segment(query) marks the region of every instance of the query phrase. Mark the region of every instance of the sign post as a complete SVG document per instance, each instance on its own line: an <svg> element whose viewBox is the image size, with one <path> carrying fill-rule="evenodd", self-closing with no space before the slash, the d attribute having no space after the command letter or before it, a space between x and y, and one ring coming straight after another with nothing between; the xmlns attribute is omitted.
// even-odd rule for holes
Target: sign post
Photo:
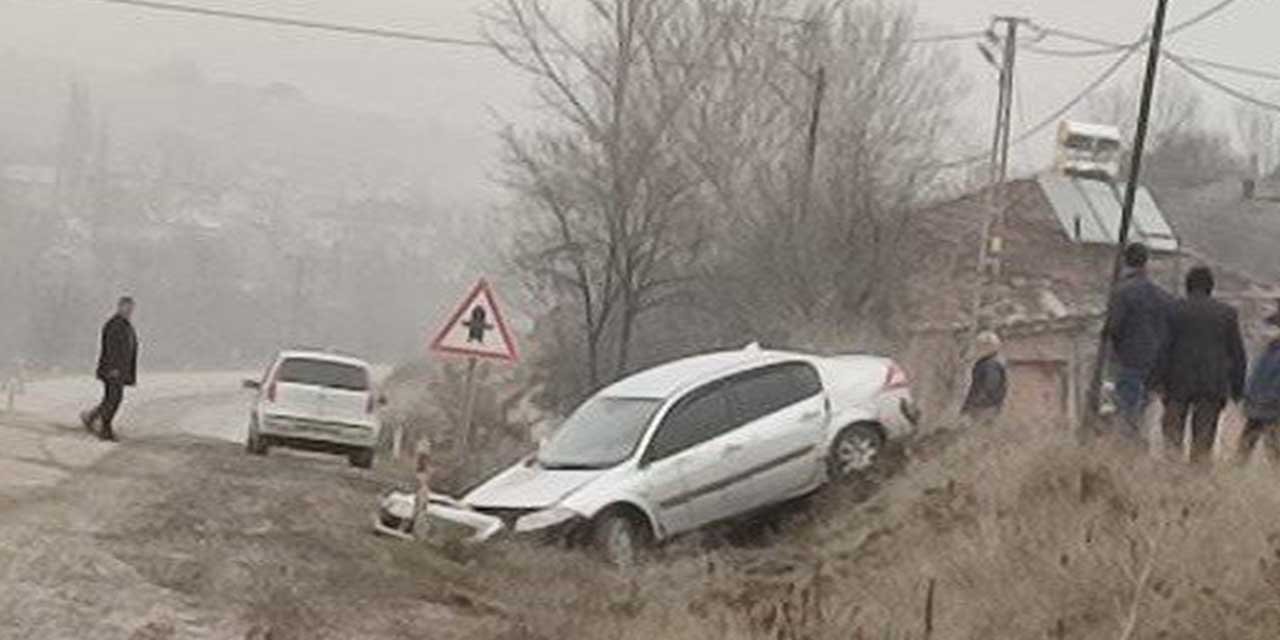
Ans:
<svg viewBox="0 0 1280 640"><path fill-rule="evenodd" d="M461 431L461 443L464 451L469 451L473 437L474 406L476 401L476 369L480 358L509 362L516 362L518 358L514 340L487 281L481 278L431 343L431 351L442 354L467 357L467 363Z"/></svg>

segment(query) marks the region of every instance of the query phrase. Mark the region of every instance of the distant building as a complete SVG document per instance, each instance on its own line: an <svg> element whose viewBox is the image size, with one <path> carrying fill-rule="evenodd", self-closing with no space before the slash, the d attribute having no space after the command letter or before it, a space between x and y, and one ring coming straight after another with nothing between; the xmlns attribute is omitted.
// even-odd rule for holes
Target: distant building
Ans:
<svg viewBox="0 0 1280 640"><path fill-rule="evenodd" d="M905 296L915 315L912 344L907 360L923 363L916 370L943 370L934 379L916 381L925 401L936 408L947 405L964 385L961 348L972 334L975 317L982 328L995 329L1003 336L1011 377L1008 412L1028 421L1076 426L1082 417L1117 248L1120 202L1108 183L1053 174L1008 182L994 191L986 190L940 204L915 214L908 235L916 245L908 249L914 263ZM1219 273L1219 290L1229 299L1262 298L1265 287L1236 270L1185 247L1153 197L1141 191L1131 237L1149 243L1156 251L1150 268L1153 278L1172 292L1180 292L1186 268L1207 261ZM990 261L981 271L978 265L983 228L992 222ZM955 367L933 367L944 352L958 359Z"/></svg>
<svg viewBox="0 0 1280 640"><path fill-rule="evenodd" d="M0 167L0 190L10 202L35 208L45 208L53 206L57 195L58 173L56 167L47 165L27 164L10 164Z"/></svg>

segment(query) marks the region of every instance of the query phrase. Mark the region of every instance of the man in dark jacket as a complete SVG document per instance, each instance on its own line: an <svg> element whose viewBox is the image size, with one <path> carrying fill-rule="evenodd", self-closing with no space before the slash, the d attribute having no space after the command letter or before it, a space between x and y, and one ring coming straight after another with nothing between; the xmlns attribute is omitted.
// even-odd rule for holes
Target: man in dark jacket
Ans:
<svg viewBox="0 0 1280 640"><path fill-rule="evenodd" d="M1001 412L1007 393L1008 382L1006 368L1000 357L1001 342L996 333L987 331L977 335L975 350L978 357L972 369L970 386L961 413L980 425L988 426L995 422Z"/></svg>
<svg viewBox="0 0 1280 640"><path fill-rule="evenodd" d="M1254 362L1245 391L1245 412L1247 421L1240 440L1238 458L1241 463L1247 462L1259 439L1266 437L1266 449L1273 463L1280 463L1280 330L1280 308L1265 321L1273 328L1272 335L1264 351Z"/></svg>
<svg viewBox="0 0 1280 640"><path fill-rule="evenodd" d="M130 319L135 306L132 298L123 297L118 302L117 311L104 325L101 334L101 345L96 373L96 377L104 384L103 400L93 409L81 414L81 419L85 427L92 431L94 423L100 422L99 437L113 442L116 438L113 428L113 421L122 401L125 386L133 386L136 382L138 340Z"/></svg>
<svg viewBox="0 0 1280 640"><path fill-rule="evenodd" d="M1124 257L1126 271L1110 298L1105 333L1116 365L1115 380L1116 402L1125 435L1139 442L1143 440L1142 419L1149 402L1151 387L1158 363L1162 346L1167 337L1169 308L1172 303L1171 296L1149 279L1146 269L1150 253L1144 244L1134 243L1125 248Z"/></svg>
<svg viewBox="0 0 1280 640"><path fill-rule="evenodd" d="M1214 278L1208 267L1196 267L1189 272L1186 279L1188 297L1176 303L1171 313L1169 338L1161 357L1160 382L1165 394L1163 429L1166 445L1175 456L1181 454L1188 415L1190 414L1192 434L1190 458L1193 463L1208 463L1217 434L1219 416L1229 399L1240 400L1243 396L1247 363L1237 311L1213 298Z"/></svg>

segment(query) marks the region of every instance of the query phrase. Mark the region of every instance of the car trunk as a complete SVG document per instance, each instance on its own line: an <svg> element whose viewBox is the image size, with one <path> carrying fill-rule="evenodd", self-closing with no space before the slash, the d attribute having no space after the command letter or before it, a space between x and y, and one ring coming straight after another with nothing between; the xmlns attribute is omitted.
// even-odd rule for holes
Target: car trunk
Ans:
<svg viewBox="0 0 1280 640"><path fill-rule="evenodd" d="M834 412L838 414L851 406L872 401L884 386L889 369L890 361L880 357L861 355L847 355L823 359L819 365L826 390Z"/></svg>
<svg viewBox="0 0 1280 640"><path fill-rule="evenodd" d="M358 366L337 362L303 358L291 358L283 362L278 369L272 391L274 395L274 411L282 413L308 417L322 421L345 422L363 422L368 419L369 407L369 381L367 371Z"/></svg>

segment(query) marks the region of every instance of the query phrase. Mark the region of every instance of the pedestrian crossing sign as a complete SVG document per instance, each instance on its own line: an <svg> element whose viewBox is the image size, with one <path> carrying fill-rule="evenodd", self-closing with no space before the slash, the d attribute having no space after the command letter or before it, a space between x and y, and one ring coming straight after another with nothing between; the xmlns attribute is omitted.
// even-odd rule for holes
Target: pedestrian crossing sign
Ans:
<svg viewBox="0 0 1280 640"><path fill-rule="evenodd" d="M438 353L501 360L513 362L518 360L516 345L487 280L481 279L473 288L460 306L451 314L450 318L431 343L431 350Z"/></svg>

